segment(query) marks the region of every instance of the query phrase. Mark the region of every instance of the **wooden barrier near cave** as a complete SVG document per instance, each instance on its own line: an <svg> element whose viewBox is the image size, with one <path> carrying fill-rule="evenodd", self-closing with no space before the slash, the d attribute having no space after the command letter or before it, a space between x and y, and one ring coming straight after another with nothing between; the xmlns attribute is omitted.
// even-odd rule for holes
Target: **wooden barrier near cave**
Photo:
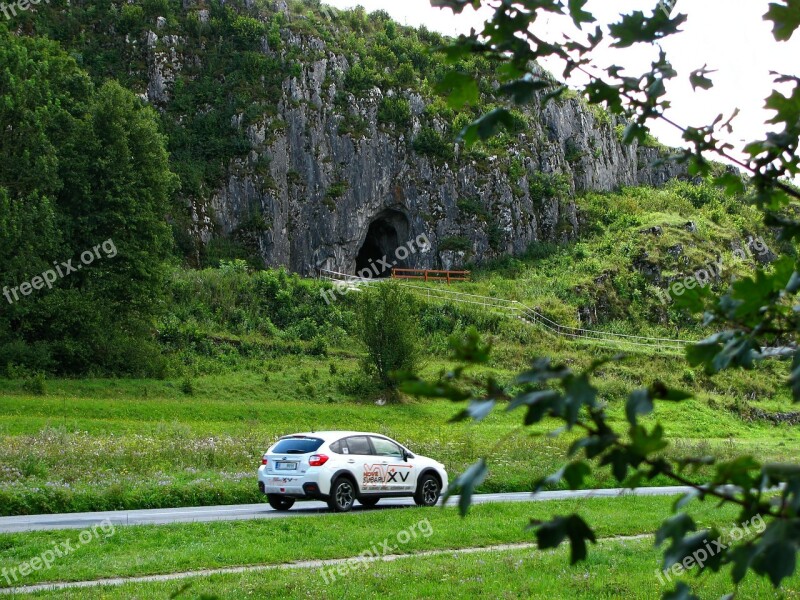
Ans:
<svg viewBox="0 0 800 600"><path fill-rule="evenodd" d="M396 268L392 270L391 278L396 279L416 280L428 282L445 282L449 284L452 282L461 282L470 281L471 271L451 271L437 270L415 269L398 269Z"/></svg>

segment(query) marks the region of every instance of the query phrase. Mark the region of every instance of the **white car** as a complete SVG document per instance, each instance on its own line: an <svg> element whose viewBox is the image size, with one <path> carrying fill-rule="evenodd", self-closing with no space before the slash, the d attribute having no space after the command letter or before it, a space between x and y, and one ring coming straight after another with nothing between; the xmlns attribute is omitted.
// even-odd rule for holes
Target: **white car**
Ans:
<svg viewBox="0 0 800 600"><path fill-rule="evenodd" d="M336 512L349 512L357 499L363 506L374 506L381 498L396 497L412 497L419 506L434 506L449 483L444 465L429 458L415 455L396 441L378 434L357 432L327 431L295 434L283 437L266 452L258 472L259 490L267 496L270 505L277 510L289 510L297 500L324 500Z"/></svg>

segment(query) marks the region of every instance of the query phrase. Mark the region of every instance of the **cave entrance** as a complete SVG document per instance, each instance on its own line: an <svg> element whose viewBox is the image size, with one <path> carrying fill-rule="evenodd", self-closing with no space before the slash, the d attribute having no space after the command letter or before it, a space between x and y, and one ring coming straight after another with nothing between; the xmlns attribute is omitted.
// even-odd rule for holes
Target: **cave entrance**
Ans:
<svg viewBox="0 0 800 600"><path fill-rule="evenodd" d="M391 270L381 265L380 261L385 261L395 267L403 268L407 266L406 260L397 255L398 248L407 243L409 225L407 217L401 212L394 210L387 210L378 215L370 224L364 241L356 258L356 275L363 270L371 270L374 277L384 278L391 276Z"/></svg>

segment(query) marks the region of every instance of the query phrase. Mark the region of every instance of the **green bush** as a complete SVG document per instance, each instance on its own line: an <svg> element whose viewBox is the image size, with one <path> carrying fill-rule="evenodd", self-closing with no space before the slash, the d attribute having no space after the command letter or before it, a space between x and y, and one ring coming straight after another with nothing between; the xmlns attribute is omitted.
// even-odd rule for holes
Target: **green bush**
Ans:
<svg viewBox="0 0 800 600"><path fill-rule="evenodd" d="M468 252L472 250L472 243L469 238L462 236L454 236L445 238L439 243L439 251L455 251Z"/></svg>
<svg viewBox="0 0 800 600"><path fill-rule="evenodd" d="M529 176L529 188L531 199L534 203L541 205L547 200L553 200L562 201L566 200L569 196L571 188L571 183L569 175L562 173L553 173L537 172Z"/></svg>
<svg viewBox="0 0 800 600"><path fill-rule="evenodd" d="M411 126L411 109L409 101L400 97L384 97L379 107L377 117L380 124L392 125L398 128L405 128Z"/></svg>
<svg viewBox="0 0 800 600"><path fill-rule="evenodd" d="M413 142L413 149L417 153L441 160L451 160L454 156L452 143L450 143L440 134L434 129L430 127L423 127L418 135Z"/></svg>
<svg viewBox="0 0 800 600"><path fill-rule="evenodd" d="M374 70L361 64L357 63L350 68L345 77L344 85L346 90L357 96L362 96L375 87L380 87L381 79L379 74Z"/></svg>
<svg viewBox="0 0 800 600"><path fill-rule="evenodd" d="M489 220L490 216L489 212L478 197L472 197L468 198L462 198L457 201L457 206L462 213L469 216L474 216L483 221Z"/></svg>

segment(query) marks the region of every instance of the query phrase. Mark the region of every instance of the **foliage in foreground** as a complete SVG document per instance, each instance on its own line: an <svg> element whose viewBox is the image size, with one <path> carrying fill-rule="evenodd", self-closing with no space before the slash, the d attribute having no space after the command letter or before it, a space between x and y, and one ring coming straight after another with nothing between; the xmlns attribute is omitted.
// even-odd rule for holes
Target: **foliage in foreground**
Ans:
<svg viewBox="0 0 800 600"><path fill-rule="evenodd" d="M680 402L689 396L656 381L631 393L626 404L627 432L609 420L592 379L605 360L578 372L540 357L516 380L529 388L514 394L494 381L472 382L466 367L488 361L489 348L474 334L453 344L459 366L430 383L410 379L405 388L415 394L471 403L456 418L482 420L501 402L508 402L508 411L525 407L524 425L533 425L551 416L563 425L552 434L576 430L581 434L568 451L568 465L536 486L563 479L576 488L590 472L607 468L616 480L629 487L660 474L695 490L675 505L675 515L664 522L655 539L659 545L669 541L663 557L665 570L705 552L704 561L688 561L702 570L717 571L730 564L733 582L738 585L751 570L778 586L795 571L800 540L800 464L762 464L750 455L719 462L707 456L693 456L678 462L662 454L667 445L662 424L646 424L641 418L653 412L656 402ZM646 142L649 120L662 119L681 130L687 147L670 159L686 164L691 175L713 176L713 182L731 196L747 193L764 215L766 225L779 228L781 240L800 239L800 191L788 181L800 173L800 78L775 73L775 85L787 84L788 96L776 88L765 105L776 114L768 123L777 129L742 148L746 159L738 159L719 134L733 132L732 118L721 115L707 127L684 127L669 120L666 82L678 76L657 41L677 33L688 16L672 13L673 3L660 2L649 15L639 10L620 15L620 21L565 41L541 39L531 27L538 17L548 12L570 17L577 28L598 22L583 0L555 1L432 0L433 6L448 7L457 13L486 5L495 11L483 29L459 38L445 53L451 58L475 54L496 60L502 91L518 104L548 101L564 93L567 88L542 77L531 65L548 56L563 61L565 80L578 72L589 81L581 86L586 99L630 120L623 142ZM731 368L751 369L763 356L766 347L790 343L780 354L793 357L789 386L795 402L800 401L800 350L796 350L800 308L793 306L800 284L796 256L783 256L771 269L737 281L719 297L704 289L687 294L680 302L694 312L705 312L704 322L722 330L688 349L688 361L712 374ZM711 498L740 507L740 524L758 517L768 523L762 532L723 546L718 529L700 530L683 509L693 498ZM595 542L595 532L575 513L544 522L532 522L541 548L552 548L570 540L572 563L587 559L587 542ZM656 56L649 71L636 78L620 65L596 72L592 64L593 52L610 38L613 48L650 47ZM800 26L800 1L782 0L770 4L764 19L773 23L775 41L788 41ZM460 136L468 145L487 138L513 119L509 110L497 108L466 127ZM486 477L487 461L482 458L456 480L450 491L462 491L461 509L466 513L474 486ZM478 100L477 84L470 76L450 96L453 107ZM712 464L716 472L706 486L694 485L684 474L686 468ZM733 172L717 173L704 154L714 153L746 170L749 180ZM690 81L695 90L714 86L706 66L691 72ZM680 582L665 598L694 598L688 585ZM779 499L774 503L767 494L780 485Z"/></svg>

